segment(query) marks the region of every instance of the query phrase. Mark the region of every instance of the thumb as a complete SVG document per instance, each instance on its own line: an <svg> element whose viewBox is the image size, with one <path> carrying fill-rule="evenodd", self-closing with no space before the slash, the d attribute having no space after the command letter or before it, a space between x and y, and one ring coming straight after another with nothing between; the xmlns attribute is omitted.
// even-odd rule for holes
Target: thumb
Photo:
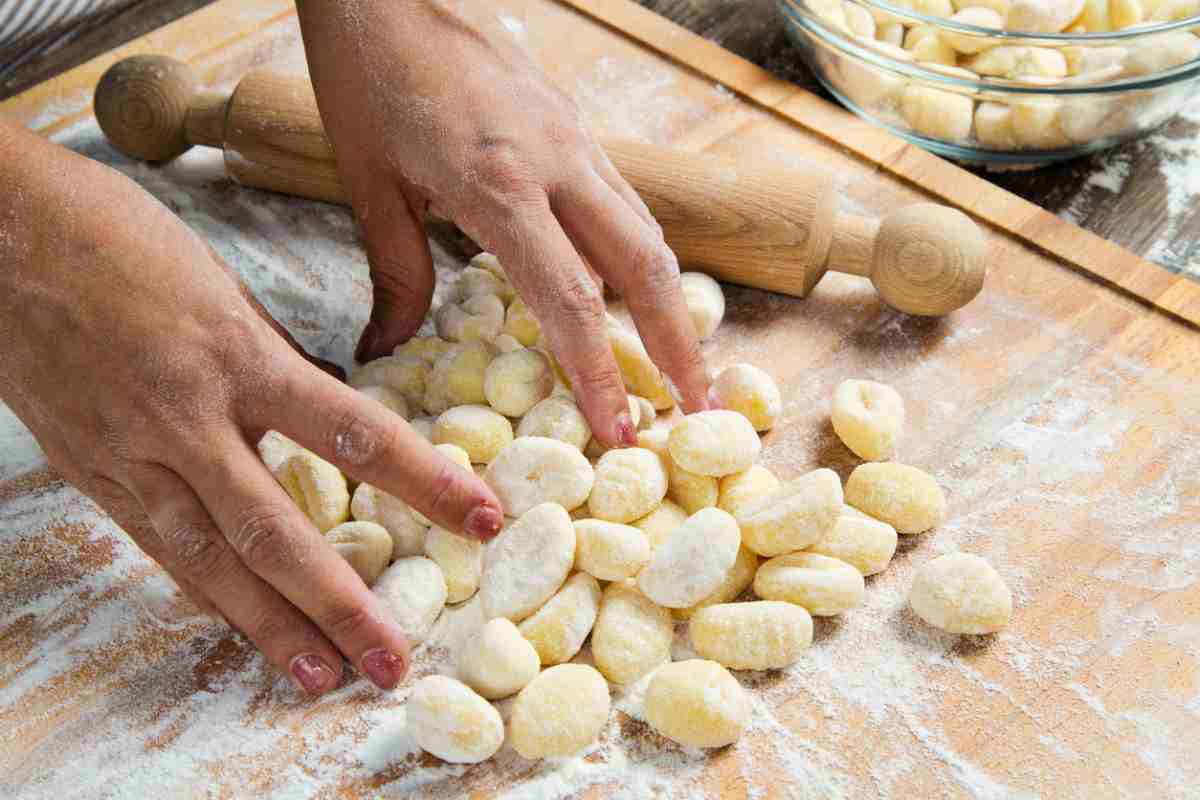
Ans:
<svg viewBox="0 0 1200 800"><path fill-rule="evenodd" d="M374 293L371 317L360 339L355 356L361 362L387 355L396 346L417 332L431 303L435 280L432 258L421 218L400 191L391 186L387 191L375 194L368 203L356 206L365 241Z"/></svg>

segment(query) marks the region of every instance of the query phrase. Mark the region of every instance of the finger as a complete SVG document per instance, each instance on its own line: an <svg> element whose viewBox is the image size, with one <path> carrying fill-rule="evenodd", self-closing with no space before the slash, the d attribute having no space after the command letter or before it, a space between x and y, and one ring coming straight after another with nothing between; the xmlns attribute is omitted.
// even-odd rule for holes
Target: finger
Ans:
<svg viewBox="0 0 1200 800"><path fill-rule="evenodd" d="M247 443L231 434L228 441L217 442L216 452L204 458L190 459L184 473L231 548L244 565L283 596L319 628L348 659L381 688L393 688L403 677L411 660L408 640L386 610L344 559L338 555L273 478Z"/></svg>
<svg viewBox="0 0 1200 800"><path fill-rule="evenodd" d="M624 298L650 356L671 379L679 392L683 410L688 413L708 408L708 376L680 285L678 265L673 254L662 239L647 227L630 205L596 175L554 194L555 209L569 234L602 275Z"/></svg>
<svg viewBox="0 0 1200 800"><path fill-rule="evenodd" d="M131 475L132 491L158 535L164 559L175 565L191 584L201 589L232 625L244 633L263 653L270 662L291 675L301 689L312 694L321 694L337 686L341 673L341 657L329 640L292 604L248 568L238 557L190 486L174 472L162 466L147 465L139 468Z"/></svg>
<svg viewBox="0 0 1200 800"><path fill-rule="evenodd" d="M594 160L595 171L635 212L658 237L662 238L662 228L653 215L649 208L640 196L616 168L603 150L598 148L598 155Z"/></svg>
<svg viewBox="0 0 1200 800"><path fill-rule="evenodd" d="M606 334L602 290L590 277L582 259L549 207L545 203L522 208L511 224L514 235L498 243L497 254L501 262L509 266L509 275L521 296L535 313L550 347L570 379L575 396L597 439L606 447L633 446L636 442L636 434L629 412L626 392Z"/></svg>
<svg viewBox="0 0 1200 800"><path fill-rule="evenodd" d="M255 425L279 430L357 479L399 497L444 528L485 540L495 537L503 523L503 508L493 492L479 477L453 463L399 417L345 385L297 364L297 369L285 371L281 386L273 394L275 398Z"/></svg>
<svg viewBox="0 0 1200 800"><path fill-rule="evenodd" d="M356 348L356 359L361 362L389 354L394 347L414 335L420 327L432 300L435 278L432 257L421 218L412 208L399 190L391 189L369 199L368 204L356 208L364 236L373 287L373 303L371 317Z"/></svg>

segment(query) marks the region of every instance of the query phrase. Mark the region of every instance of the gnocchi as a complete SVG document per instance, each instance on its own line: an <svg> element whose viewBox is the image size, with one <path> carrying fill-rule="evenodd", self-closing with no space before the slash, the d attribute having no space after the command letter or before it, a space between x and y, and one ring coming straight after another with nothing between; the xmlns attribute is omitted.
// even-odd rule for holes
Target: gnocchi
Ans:
<svg viewBox="0 0 1200 800"><path fill-rule="evenodd" d="M943 491L931 476L917 468L897 463L869 463L860 465L851 473L845 488L845 502L870 516L893 526L898 533L909 534L921 533L938 526L946 515L946 501Z"/></svg>
<svg viewBox="0 0 1200 800"><path fill-rule="evenodd" d="M595 519L583 519L573 522L576 533L576 548L575 567L601 580L618 581L635 576L650 558L650 545L646 535L637 527Z"/></svg>
<svg viewBox="0 0 1200 800"><path fill-rule="evenodd" d="M732 669L761 670L784 668L796 662L812 642L813 625L811 615L801 606L779 601L757 601L744 603L728 603L712 605L699 610L692 616L689 625L689 637L693 648L698 655Z"/></svg>
<svg viewBox="0 0 1200 800"><path fill-rule="evenodd" d="M485 554L485 566L479 591L485 618L504 617L519 623L541 608L561 587L574 563L576 544L574 526L563 507L553 503L543 503L533 507L501 532L491 543Z"/></svg>
<svg viewBox="0 0 1200 800"><path fill-rule="evenodd" d="M780 486L778 478L765 467L755 464L747 470L722 477L719 482L717 507L728 512L736 518L740 511L759 498L772 492Z"/></svg>
<svg viewBox="0 0 1200 800"><path fill-rule="evenodd" d="M774 556L802 549L814 543L835 524L843 504L843 490L837 474L828 469L818 469L790 482L746 505L740 512L737 519L745 545L759 555Z"/></svg>
<svg viewBox="0 0 1200 800"><path fill-rule="evenodd" d="M460 681L441 675L430 675L415 683L406 703L406 722L409 733L420 748L445 761L453 763L478 763L491 757L499 750L504 740L504 726L498 710Z"/></svg>
<svg viewBox="0 0 1200 800"><path fill-rule="evenodd" d="M516 437L544 437L563 441L581 451L586 447L592 436L590 427L582 412L571 396L555 395L546 398L536 404L521 418L516 430Z"/></svg>
<svg viewBox="0 0 1200 800"><path fill-rule="evenodd" d="M276 475L277 479L304 513L321 533L325 533L348 519L350 502L349 489L345 477L338 468L306 450L299 450L286 458Z"/></svg>
<svg viewBox="0 0 1200 800"><path fill-rule="evenodd" d="M540 671L539 656L532 644L521 635L516 625L505 617L488 620L468 642L466 648L460 653L457 669L458 678L483 697L492 700L511 696L526 686Z"/></svg>
<svg viewBox="0 0 1200 800"><path fill-rule="evenodd" d="M447 588L441 569L430 559L419 556L398 559L383 572L373 586L372 591L391 612L395 621L413 644L419 644L427 637L444 608L447 596Z"/></svg>
<svg viewBox="0 0 1200 800"><path fill-rule="evenodd" d="M814 543L806 549L810 552L836 558L853 566L865 576L876 574L886 569L895 553L898 541L897 533L891 525L872 518L848 506L843 509L833 526Z"/></svg>
<svg viewBox="0 0 1200 800"><path fill-rule="evenodd" d="M842 613L861 604L865 594L865 585L862 574L855 568L837 559L812 553L793 553L772 558L759 568L753 584L754 593L763 599L785 601L804 607L813 616L830 616Z"/></svg>
<svg viewBox="0 0 1200 800"><path fill-rule="evenodd" d="M723 319L726 308L726 301L719 283L706 274L697 272L685 272L680 275L680 282L686 304L698 339L707 340L713 336Z"/></svg>
<svg viewBox="0 0 1200 800"><path fill-rule="evenodd" d="M393 541L389 533L382 527L374 523L355 521L340 524L331 529L325 538L368 586L374 583L392 559Z"/></svg>
<svg viewBox="0 0 1200 800"><path fill-rule="evenodd" d="M774 380L764 371L750 364L740 363L726 368L719 373L713 384L713 390L721 407L740 413L747 418L758 432L771 430L782 412L781 394Z"/></svg>
<svg viewBox="0 0 1200 800"><path fill-rule="evenodd" d="M637 590L634 586L624 583L612 583L604 590L600 608L592 633L591 648L596 667L610 681L621 686L633 683L662 664L670 662L674 628L670 613Z"/></svg>
<svg viewBox="0 0 1200 800"><path fill-rule="evenodd" d="M592 466L577 448L556 439L534 436L516 438L492 460L484 474L484 480L493 489L509 516L521 516L540 503L553 502L568 510L574 510L585 503L593 489L595 474Z"/></svg>
<svg viewBox="0 0 1200 800"><path fill-rule="evenodd" d="M370 386L386 386L402 394L410 409L422 405L430 372L430 366L424 359L410 355L393 355L376 359L359 367L353 371L348 381L350 386L360 389Z"/></svg>
<svg viewBox="0 0 1200 800"><path fill-rule="evenodd" d="M1013 606L1011 591L997 572L987 561L976 555L958 552L944 555L927 562L917 570L909 595L909 603L918 616L931 625L951 633L972 634L985 634L997 632L1007 626L1011 617Z"/></svg>
<svg viewBox="0 0 1200 800"><path fill-rule="evenodd" d="M569 578L559 591L529 617L520 622L517 630L535 647L542 665L549 666L566 662L578 652L594 625L599 608L601 592L597 579L586 573L578 572Z"/></svg>
<svg viewBox="0 0 1200 800"><path fill-rule="evenodd" d="M436 444L454 444L467 453L472 463L488 464L514 440L511 422L500 413L484 405L464 405L450 408L437 417L433 428L432 441Z"/></svg>
<svg viewBox="0 0 1200 800"><path fill-rule="evenodd" d="M423 551L428 523L418 519L418 514L405 502L369 484L362 483L356 488L351 504L351 513L356 521L374 523L383 527L391 537L392 543L391 559L420 555Z"/></svg>
<svg viewBox="0 0 1200 800"><path fill-rule="evenodd" d="M490 341L500 334L503 327L505 316L505 307L503 301L497 295L485 294L468 297L459 303L447 303L441 306L434 315L438 336L453 342Z"/></svg>
<svg viewBox="0 0 1200 800"><path fill-rule="evenodd" d="M704 748L722 747L737 741L750 722L751 712L750 700L742 687L727 670L714 660L692 659L664 665L655 672L646 691L645 712L647 722L660 734L683 745Z"/></svg>
<svg viewBox="0 0 1200 800"><path fill-rule="evenodd" d="M845 445L856 455L865 460L872 461L886 460L891 457L901 436L905 419L904 401L895 389L885 384L866 380L845 380L836 387L831 406L831 421L834 431Z"/></svg>
<svg viewBox="0 0 1200 800"><path fill-rule="evenodd" d="M703 475L718 477L743 471L753 465L761 449L761 443L752 425L742 414L727 410L709 410L688 415L671 429L668 438L668 451L676 464L686 470Z"/></svg>
<svg viewBox="0 0 1200 800"><path fill-rule="evenodd" d="M584 749L597 738L608 719L611 703L607 684L597 669L583 664L568 663L550 667L537 676L519 692L513 705L510 723L510 742L517 753L527 759L572 755Z"/></svg>
<svg viewBox="0 0 1200 800"><path fill-rule="evenodd" d="M684 524L676 528L659 547L655 548L648 563L637 576L638 588L649 598L660 605L670 608L685 608L701 601L719 587L736 560L741 538L737 523L725 512L715 508L706 508L689 517Z"/></svg>
<svg viewBox="0 0 1200 800"><path fill-rule="evenodd" d="M477 591L482 571L483 546L480 541L462 536L434 525L429 530L424 541L424 555L439 566L445 579L447 591L446 602L452 604L463 602L473 596Z"/></svg>
<svg viewBox="0 0 1200 800"><path fill-rule="evenodd" d="M454 406L465 405L481 405L487 402L484 386L487 367L498 354L497 348L489 342L475 341L456 345L439 358L430 372L423 397L420 401L427 413L435 416Z"/></svg>
<svg viewBox="0 0 1200 800"><path fill-rule="evenodd" d="M659 457L650 451L640 448L608 450L595 465L595 480L588 502L589 512L597 519L620 523L633 521L646 515L660 504L667 491L667 474Z"/></svg>
<svg viewBox="0 0 1200 800"><path fill-rule="evenodd" d="M488 404L495 410L508 417L520 417L542 400L549 397L554 384L554 376L546 356L535 350L521 349L499 355L485 368L484 391Z"/></svg>

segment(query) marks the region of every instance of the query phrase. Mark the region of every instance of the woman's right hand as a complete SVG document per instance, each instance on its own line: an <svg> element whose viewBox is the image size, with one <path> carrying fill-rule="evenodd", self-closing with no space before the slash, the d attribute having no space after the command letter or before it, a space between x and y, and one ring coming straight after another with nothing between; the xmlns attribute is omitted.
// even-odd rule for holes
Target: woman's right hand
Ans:
<svg viewBox="0 0 1200 800"><path fill-rule="evenodd" d="M438 524L486 539L498 533L503 518L499 501L479 478L448 461L400 418L313 365L251 298L236 277L190 229L140 188L114 171L56 147L15 126L0 122L0 153L21 155L0 165L0 332L6 347L0 366L0 396L33 432L54 468L107 511L200 604L215 609L308 691L317 695L338 685L344 655L380 687L391 688L405 675L409 659L408 641L386 610L278 485L256 454L255 443L268 428L278 430L357 478L402 498Z"/></svg>

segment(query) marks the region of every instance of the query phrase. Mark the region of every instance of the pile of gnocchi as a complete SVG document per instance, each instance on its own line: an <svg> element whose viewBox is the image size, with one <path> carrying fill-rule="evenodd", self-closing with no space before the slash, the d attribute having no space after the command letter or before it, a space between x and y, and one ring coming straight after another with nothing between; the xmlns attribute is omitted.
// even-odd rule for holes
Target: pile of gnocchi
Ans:
<svg viewBox="0 0 1200 800"><path fill-rule="evenodd" d="M750 722L750 697L729 670L780 670L798 661L812 642L813 616L839 615L863 602L866 576L886 570L901 534L917 534L939 525L947 510L943 491L929 474L891 460L904 429L904 402L894 389L872 381L845 380L833 394L831 417L836 434L863 462L843 484L829 468L782 480L759 462L761 436L778 422L784 404L773 378L756 366L736 363L717 374L713 388L721 408L686 415L668 427L657 418L675 405L670 389L634 331L610 317L607 331L627 386L639 447L605 450L594 439L552 355L540 346L538 322L513 291L496 259L483 253L460 275L456 300L436 310L437 337L416 338L354 372L350 383L423 431L441 452L464 469L478 469L505 506L508 524L487 546L437 526L401 500L365 483L351 489L340 470L273 431L258 445L264 461L288 493L390 610L415 644L427 637L447 604L479 602L485 623L458 651L455 675L430 675L414 684L406 708L408 730L420 748L451 763L475 763L492 757L506 740L521 757L535 759L579 753L595 740L610 716L610 686L627 686L647 677L644 718L659 734L684 745L711 749L735 742ZM979 634L1002 629L1012 613L1012 596L997 573L979 557L957 553L936 558L918 571L909 600L925 621L947 631ZM724 296L715 280L690 272L682 277L692 319L701 337L712 336L724 314ZM677 623L684 625L696 658L671 662ZM515 696L507 726L491 701ZM573 662L590 637L591 664Z"/></svg>
<svg viewBox="0 0 1200 800"><path fill-rule="evenodd" d="M802 0L822 22L851 41L894 60L973 83L963 86L915 81L819 48L818 59L827 79L854 104L924 136L959 144L975 143L995 151L1064 149L1119 135L1128 129L1145 128L1173 109L1162 107L1154 90L1053 97L1054 88L1094 86L1161 73L1200 58L1200 39L1189 29L1103 42L1036 39L1037 34L1093 34L1134 30L1200 15L1198 0L896 0L895 5L948 21L1002 32L1028 34L1028 38L994 38L931 25L913 24L912 20L850 0ZM987 81L1047 89L1047 94L986 91Z"/></svg>

